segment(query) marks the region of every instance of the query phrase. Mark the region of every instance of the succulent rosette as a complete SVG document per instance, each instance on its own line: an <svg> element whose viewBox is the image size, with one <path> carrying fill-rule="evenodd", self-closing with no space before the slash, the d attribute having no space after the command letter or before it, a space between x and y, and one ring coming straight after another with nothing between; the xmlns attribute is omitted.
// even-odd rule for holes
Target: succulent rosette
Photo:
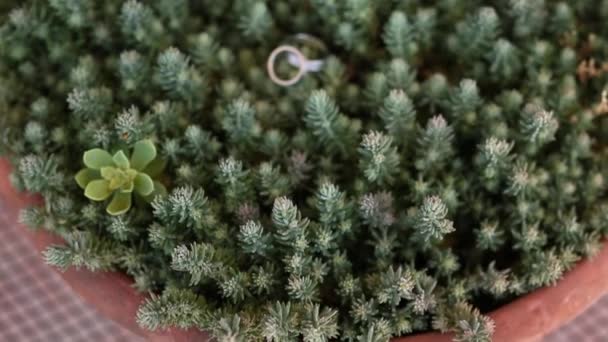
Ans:
<svg viewBox="0 0 608 342"><path fill-rule="evenodd" d="M83 160L86 167L75 175L76 181L80 187L84 189L85 196L94 201L105 201L111 199L106 209L109 214L115 216L124 214L132 207L133 193L149 201L159 194L165 193L166 189L158 180L154 180L162 171L164 164L161 159L157 158L157 151L152 141L148 139L135 143L130 159L122 149L112 154L100 148L91 149L84 153Z"/></svg>

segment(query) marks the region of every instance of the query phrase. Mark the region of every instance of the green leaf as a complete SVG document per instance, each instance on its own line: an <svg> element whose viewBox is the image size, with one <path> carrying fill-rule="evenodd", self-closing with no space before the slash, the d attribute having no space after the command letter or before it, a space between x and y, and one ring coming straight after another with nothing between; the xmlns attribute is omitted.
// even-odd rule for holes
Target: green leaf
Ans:
<svg viewBox="0 0 608 342"><path fill-rule="evenodd" d="M153 178L157 178L162 173L166 166L167 162L165 159L160 158L156 158L146 166L146 168L141 172L143 172Z"/></svg>
<svg viewBox="0 0 608 342"><path fill-rule="evenodd" d="M131 193L116 192L113 197L111 202L106 209L109 214L115 216L121 215L125 213L130 209L131 205Z"/></svg>
<svg viewBox="0 0 608 342"><path fill-rule="evenodd" d="M104 179L108 180L108 181L114 178L117 172L117 170L116 168L112 166L113 167L102 167L100 170L100 176Z"/></svg>
<svg viewBox="0 0 608 342"><path fill-rule="evenodd" d="M121 187L120 191L124 193L132 193L135 188L135 184L134 181L130 181Z"/></svg>
<svg viewBox="0 0 608 342"><path fill-rule="evenodd" d="M125 154L122 150L120 150L113 156L113 160L116 166L123 169L127 169L131 166L129 160Z"/></svg>
<svg viewBox="0 0 608 342"><path fill-rule="evenodd" d="M131 158L131 167L136 170L141 171L146 168L147 165L156 158L157 152L155 147L151 140L147 139L138 142L135 144L133 154Z"/></svg>
<svg viewBox="0 0 608 342"><path fill-rule="evenodd" d="M98 170L94 170L89 168L85 168L81 170L76 174L75 179L78 185L83 189L85 189L88 184L92 181L101 177L100 173Z"/></svg>
<svg viewBox="0 0 608 342"><path fill-rule="evenodd" d="M113 166L114 162L112 157L107 151L97 148L96 149L92 149L85 152L83 158L84 164L89 168L97 170L102 167L109 166Z"/></svg>
<svg viewBox="0 0 608 342"><path fill-rule="evenodd" d="M147 174L143 173L138 173L134 180L135 188L135 189L139 194L143 196L147 196L151 194L154 190L154 183L152 179Z"/></svg>
<svg viewBox="0 0 608 342"><path fill-rule="evenodd" d="M85 190L85 196L90 199L96 201L102 201L106 199L110 196L112 192L109 187L109 181L101 179L102 180L94 180L88 183Z"/></svg>
<svg viewBox="0 0 608 342"><path fill-rule="evenodd" d="M154 181L154 191L148 195L143 197L145 201L149 203L153 201L157 196L166 196L167 194L167 190L165 186L161 183L157 181Z"/></svg>

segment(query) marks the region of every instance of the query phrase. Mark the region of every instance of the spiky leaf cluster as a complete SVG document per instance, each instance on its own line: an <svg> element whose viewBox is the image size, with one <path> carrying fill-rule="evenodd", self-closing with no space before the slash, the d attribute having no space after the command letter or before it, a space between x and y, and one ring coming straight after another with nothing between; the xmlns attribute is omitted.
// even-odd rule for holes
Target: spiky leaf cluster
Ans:
<svg viewBox="0 0 608 342"><path fill-rule="evenodd" d="M433 329L454 332L457 342L488 341L495 327L484 312L542 286L553 285L582 258L595 256L608 232L606 95L608 50L607 7L600 1L401 1L127 0L105 1L84 0L0 1L0 152L15 166L9 178L15 188L43 195L44 205L23 210L19 220L30 227L51 230L67 240L65 245L49 246L43 257L58 268L83 267L94 271L119 270L131 275L138 290L155 294L140 307L137 319L144 328L193 327L207 331L219 341L378 341ZM107 214L105 204L88 199L74 180L86 151L98 149L114 155L119 151L133 151L138 141L152 142L165 171L154 174L154 184L168 189L145 200L135 195L129 209ZM307 73L290 88L274 85L265 71L268 55L280 44L294 44L309 60L322 59L320 71ZM276 72L286 77L298 71L292 56L282 55L277 59ZM324 47L295 32L314 34Z"/></svg>

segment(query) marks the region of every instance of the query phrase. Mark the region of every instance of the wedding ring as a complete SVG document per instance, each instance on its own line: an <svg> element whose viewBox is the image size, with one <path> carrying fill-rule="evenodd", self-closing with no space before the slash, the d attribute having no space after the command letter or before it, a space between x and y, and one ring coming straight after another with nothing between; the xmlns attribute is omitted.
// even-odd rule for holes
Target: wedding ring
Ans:
<svg viewBox="0 0 608 342"><path fill-rule="evenodd" d="M283 86L290 86L299 82L304 75L309 72L317 72L321 70L325 61L322 59L308 60L298 48L292 45L281 45L272 51L267 61L267 71L270 78L274 83ZM277 57L283 53L287 53L287 62L298 69L297 73L292 77L288 79L283 79L277 76L275 69L275 66ZM294 39L313 46L318 50L326 51L325 44L317 38L304 33L300 33L293 36Z"/></svg>
<svg viewBox="0 0 608 342"><path fill-rule="evenodd" d="M282 86L289 86L293 85L299 81L304 75L307 71L306 68L307 60L301 52L296 48L292 46L288 45L282 45L273 50L268 59L267 64L267 69L270 79L275 83ZM275 62L277 57L283 53L288 53L288 59L294 59L295 61L289 64L296 64L298 71L295 76L289 79L284 79L280 78L276 75L275 68Z"/></svg>

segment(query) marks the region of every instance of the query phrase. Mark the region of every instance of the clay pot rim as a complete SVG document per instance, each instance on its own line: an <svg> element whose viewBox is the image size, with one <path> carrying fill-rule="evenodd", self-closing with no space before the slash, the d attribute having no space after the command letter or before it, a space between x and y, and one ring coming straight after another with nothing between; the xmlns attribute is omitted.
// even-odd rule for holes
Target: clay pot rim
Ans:
<svg viewBox="0 0 608 342"><path fill-rule="evenodd" d="M608 292L608 241L606 240L600 253L592 259L583 260L563 277L555 286L545 287L525 295L489 313L497 326L492 341L501 342L515 341L524 342L538 341L546 335L584 311L598 299ZM137 309L147 296L139 293L132 287L132 280L121 272L92 272L82 269L78 270L71 268L64 272L57 271L67 284L81 297L108 318L137 335L152 341L200 341L209 339L207 334L196 329L183 330L177 329L151 332L139 327L135 319ZM16 222L19 210L32 204L41 202L34 197L19 193L12 188L9 181L10 165L5 159L0 159L0 198L10 198L6 205L9 210L9 220ZM52 244L62 244L62 239L48 232L41 230L33 231L24 228L20 230L40 252ZM452 339L451 334L424 333L395 339L394 342L446 342Z"/></svg>

